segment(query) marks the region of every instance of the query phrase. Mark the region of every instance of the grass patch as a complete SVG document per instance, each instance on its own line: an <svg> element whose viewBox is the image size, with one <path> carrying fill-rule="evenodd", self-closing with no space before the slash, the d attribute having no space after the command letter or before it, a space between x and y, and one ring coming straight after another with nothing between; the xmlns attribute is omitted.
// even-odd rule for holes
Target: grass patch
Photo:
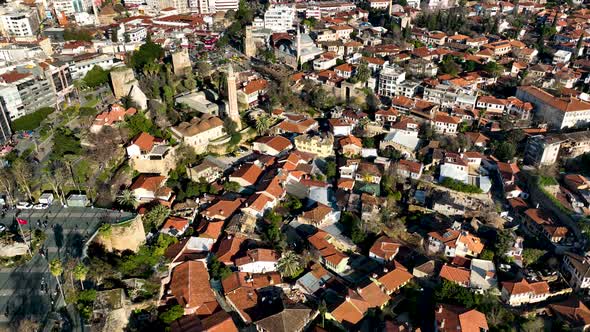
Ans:
<svg viewBox="0 0 590 332"><path fill-rule="evenodd" d="M465 184L462 182L449 178L444 178L442 182L440 182L441 185L447 188L457 191L467 193L482 193L482 190L478 187L473 185Z"/></svg>
<svg viewBox="0 0 590 332"><path fill-rule="evenodd" d="M552 177L544 176L540 176L539 179L539 185L543 187L557 185L558 183L556 179Z"/></svg>
<svg viewBox="0 0 590 332"><path fill-rule="evenodd" d="M42 121L46 119L49 115L55 111L55 109L50 107L41 108L34 112L26 115L17 119L12 122L14 131L24 131L33 130L39 127Z"/></svg>

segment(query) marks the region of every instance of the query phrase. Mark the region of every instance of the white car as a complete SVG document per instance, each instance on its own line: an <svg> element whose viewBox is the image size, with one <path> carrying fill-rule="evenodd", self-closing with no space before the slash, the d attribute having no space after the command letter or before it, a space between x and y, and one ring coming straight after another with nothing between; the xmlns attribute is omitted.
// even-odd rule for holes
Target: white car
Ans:
<svg viewBox="0 0 590 332"><path fill-rule="evenodd" d="M4 232L7 228L4 224L0 224L0 233Z"/></svg>
<svg viewBox="0 0 590 332"><path fill-rule="evenodd" d="M33 209L40 210L46 209L50 206L48 204L42 203L38 203L40 204L35 204L33 207Z"/></svg>
<svg viewBox="0 0 590 332"><path fill-rule="evenodd" d="M18 202L16 206L17 209L30 209L34 206L31 203L27 202Z"/></svg>

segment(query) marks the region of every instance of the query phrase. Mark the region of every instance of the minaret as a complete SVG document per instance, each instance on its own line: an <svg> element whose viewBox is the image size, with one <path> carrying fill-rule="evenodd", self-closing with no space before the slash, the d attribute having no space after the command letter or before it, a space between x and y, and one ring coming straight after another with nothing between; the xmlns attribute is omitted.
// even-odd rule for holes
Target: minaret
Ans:
<svg viewBox="0 0 590 332"><path fill-rule="evenodd" d="M228 100L229 104L228 107L227 115L232 121L236 123L237 127L237 130L241 130L242 127L238 107L236 85L236 77L234 73L233 68L231 64L229 64L227 80L227 84Z"/></svg>

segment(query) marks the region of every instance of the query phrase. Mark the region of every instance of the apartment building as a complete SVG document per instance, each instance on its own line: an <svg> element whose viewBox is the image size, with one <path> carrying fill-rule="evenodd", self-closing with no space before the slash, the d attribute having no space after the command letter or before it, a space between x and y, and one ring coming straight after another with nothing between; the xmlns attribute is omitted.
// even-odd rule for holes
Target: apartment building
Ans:
<svg viewBox="0 0 590 332"><path fill-rule="evenodd" d="M384 65L384 66L379 75L379 79L377 89L379 95L388 97L403 96L410 98L416 94L419 84L412 81L406 81L406 72L401 68L393 64L391 65Z"/></svg>
<svg viewBox="0 0 590 332"><path fill-rule="evenodd" d="M51 75L47 73L39 66L31 67L20 67L0 75L0 97L2 99L11 120L14 120L39 109L43 107L51 107L55 106L57 101L56 94Z"/></svg>
<svg viewBox="0 0 590 332"><path fill-rule="evenodd" d="M4 8L8 10L0 15L0 28L3 36L10 37L34 37L39 30L39 17L37 11L34 9L24 9L11 10L9 8Z"/></svg>
<svg viewBox="0 0 590 332"><path fill-rule="evenodd" d="M288 30L293 28L293 24L295 17L296 12L294 6L289 4L274 4L264 13L264 25L265 29L269 29L273 32L285 32Z"/></svg>

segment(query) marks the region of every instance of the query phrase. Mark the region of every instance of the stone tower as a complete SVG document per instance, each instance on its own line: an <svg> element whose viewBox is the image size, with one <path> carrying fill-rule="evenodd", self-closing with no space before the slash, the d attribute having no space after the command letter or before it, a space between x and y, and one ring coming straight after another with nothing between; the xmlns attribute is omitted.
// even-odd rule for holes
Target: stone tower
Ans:
<svg viewBox="0 0 590 332"><path fill-rule="evenodd" d="M250 25L245 28L244 52L247 57L255 57L256 55L256 46L253 39L252 34L253 27Z"/></svg>
<svg viewBox="0 0 590 332"><path fill-rule="evenodd" d="M176 52L172 54L172 58L173 70L175 75L180 76L190 73L192 66L188 51L184 49Z"/></svg>
<svg viewBox="0 0 590 332"><path fill-rule="evenodd" d="M236 77L231 64L230 64L228 69L227 78L228 106L227 115L232 121L236 123L237 127L237 131L242 129L238 106L236 84Z"/></svg>
<svg viewBox="0 0 590 332"><path fill-rule="evenodd" d="M113 88L114 95L116 99L120 99L122 97L126 97L130 93L132 86L136 85L137 81L135 77L132 69L125 66L119 66L113 68L110 72L111 80Z"/></svg>

